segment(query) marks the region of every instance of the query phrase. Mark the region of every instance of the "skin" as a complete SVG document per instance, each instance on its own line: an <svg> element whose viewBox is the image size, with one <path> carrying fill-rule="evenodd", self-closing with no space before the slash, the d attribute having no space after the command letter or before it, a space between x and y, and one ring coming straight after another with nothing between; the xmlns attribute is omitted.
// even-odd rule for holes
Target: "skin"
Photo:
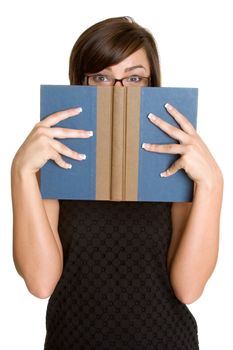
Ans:
<svg viewBox="0 0 233 350"><path fill-rule="evenodd" d="M160 176L171 176L182 167L194 182L195 186L194 198L192 203L172 203L172 236L167 259L167 265L171 283L176 296L181 302L188 304L196 300L202 293L206 284L214 269L217 260L219 240L219 226L223 187L223 180L221 172L216 162L205 144L185 116L168 104L166 109L178 123L181 129L175 127L165 122L157 116L151 114L149 120L154 126L159 128L175 139L179 141L179 144L167 145L143 144L144 151L153 152L179 154L180 158ZM23 278L30 292L39 298L46 298L51 295L61 275L63 267L63 254L58 232L59 204L58 200L42 200L38 184L39 170L49 159L53 159L57 164L63 168L69 169L69 165L60 156L65 155L78 161L85 161L85 156L73 151L53 138L91 138L91 131L66 129L56 127L50 128L61 120L71 117L80 113L80 109L71 109L56 113L37 123L17 152L12 163L13 240L13 253L16 269ZM118 79L133 75L138 75L147 77L151 74L149 64L145 51L140 49L118 64L107 68L98 73L106 74ZM121 82L117 82L115 86L121 86Z"/></svg>

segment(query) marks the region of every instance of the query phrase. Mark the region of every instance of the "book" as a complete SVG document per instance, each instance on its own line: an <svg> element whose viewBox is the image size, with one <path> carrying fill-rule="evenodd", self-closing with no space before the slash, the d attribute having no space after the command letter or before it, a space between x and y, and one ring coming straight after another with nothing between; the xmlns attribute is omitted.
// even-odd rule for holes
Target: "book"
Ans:
<svg viewBox="0 0 233 350"><path fill-rule="evenodd" d="M74 129L92 130L94 134L91 138L85 139L76 138L58 140L72 149L87 156L86 160L79 161L63 156L66 161L72 164L72 169L67 170L60 167L50 159L40 170L40 191L43 199L62 199L132 201L156 201L175 202L192 201L193 191L193 182L182 169L170 177L161 178L160 173L168 168L179 156L177 155L148 152L141 147L143 143L167 144L177 142L148 120L149 113L154 113L171 124L179 127L173 118L169 115L164 106L166 103L170 103L189 119L192 124L196 129L198 92L198 88L156 87L107 87L64 85L41 85L40 98L41 121L47 116L58 111L76 107L82 107L83 111L78 115L60 122L55 126Z"/></svg>

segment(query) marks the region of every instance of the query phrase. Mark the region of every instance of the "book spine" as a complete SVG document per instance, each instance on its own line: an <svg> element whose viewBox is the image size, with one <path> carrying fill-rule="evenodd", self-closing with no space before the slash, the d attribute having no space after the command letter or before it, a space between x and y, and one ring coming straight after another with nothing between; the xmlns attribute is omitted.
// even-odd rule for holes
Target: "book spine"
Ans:
<svg viewBox="0 0 233 350"><path fill-rule="evenodd" d="M127 87L127 108L126 131L126 138L125 153L126 157L125 162L125 185L124 183L125 191L125 196L124 200L129 201L138 201L138 174L140 141L139 135L140 127L140 103L141 89L137 87Z"/></svg>
<svg viewBox="0 0 233 350"><path fill-rule="evenodd" d="M113 93L113 107L112 130L112 166L111 189L111 200L115 201L119 201L124 200L125 194L125 158L126 128L126 88L115 87Z"/></svg>
<svg viewBox="0 0 233 350"><path fill-rule="evenodd" d="M97 87L97 115L96 138L96 200L111 200L111 188L112 164L111 160L112 156L112 126L113 94L113 87Z"/></svg>

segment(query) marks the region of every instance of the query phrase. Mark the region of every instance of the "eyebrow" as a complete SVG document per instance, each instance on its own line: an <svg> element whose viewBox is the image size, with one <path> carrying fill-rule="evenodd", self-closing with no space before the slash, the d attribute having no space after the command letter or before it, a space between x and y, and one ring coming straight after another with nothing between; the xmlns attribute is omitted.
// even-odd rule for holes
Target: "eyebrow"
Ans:
<svg viewBox="0 0 233 350"><path fill-rule="evenodd" d="M125 69L125 72L131 71L138 68L144 68L142 69L146 70L144 66L142 65L137 65L135 66L129 67Z"/></svg>
<svg viewBox="0 0 233 350"><path fill-rule="evenodd" d="M141 68L145 70L147 69L142 65L140 63L139 65L131 66L132 67L127 67L124 71L124 72L128 72L136 69ZM104 69L105 71L105 69L108 70L113 70L109 67Z"/></svg>

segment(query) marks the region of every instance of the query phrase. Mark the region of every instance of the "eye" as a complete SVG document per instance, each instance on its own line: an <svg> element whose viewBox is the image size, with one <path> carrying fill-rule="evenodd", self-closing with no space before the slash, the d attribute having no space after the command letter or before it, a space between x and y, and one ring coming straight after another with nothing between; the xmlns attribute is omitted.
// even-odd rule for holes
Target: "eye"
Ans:
<svg viewBox="0 0 233 350"><path fill-rule="evenodd" d="M109 77L105 75L99 75L101 74L92 76L93 80L97 83L109 82Z"/></svg>
<svg viewBox="0 0 233 350"><path fill-rule="evenodd" d="M135 76L131 76L127 78L127 81L133 83L139 83L143 80L142 79L140 76L134 75Z"/></svg>

